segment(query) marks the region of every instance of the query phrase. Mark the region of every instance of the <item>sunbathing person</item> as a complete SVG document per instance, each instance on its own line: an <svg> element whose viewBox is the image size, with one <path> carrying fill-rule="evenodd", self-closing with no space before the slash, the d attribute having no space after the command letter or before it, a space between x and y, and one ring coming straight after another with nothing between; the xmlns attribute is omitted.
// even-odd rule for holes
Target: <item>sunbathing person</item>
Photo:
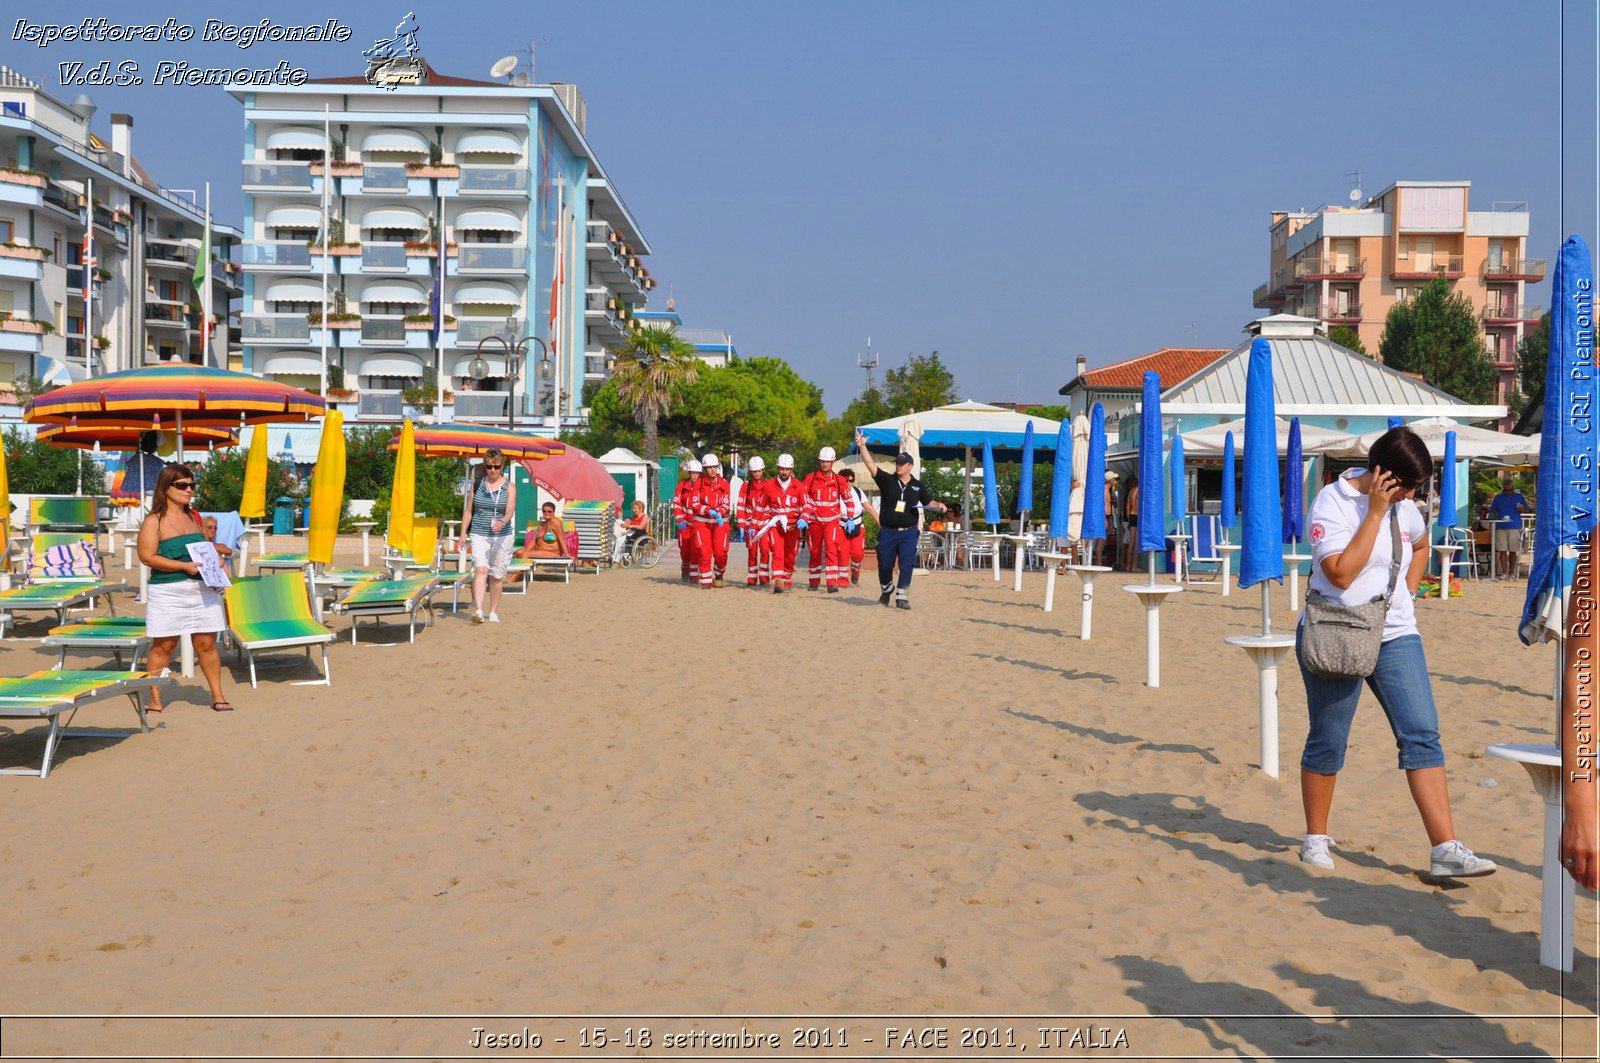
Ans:
<svg viewBox="0 0 1600 1063"><path fill-rule="evenodd" d="M555 505L547 501L542 507L542 520L530 530L531 539L514 553L518 559L563 558L569 557L564 525L555 515Z"/></svg>

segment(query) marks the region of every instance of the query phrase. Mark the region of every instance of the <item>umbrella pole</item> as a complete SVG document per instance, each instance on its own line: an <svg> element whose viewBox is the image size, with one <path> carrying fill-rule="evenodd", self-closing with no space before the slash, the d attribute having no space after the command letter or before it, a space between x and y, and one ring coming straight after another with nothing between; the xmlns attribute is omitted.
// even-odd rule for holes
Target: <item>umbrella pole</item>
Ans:
<svg viewBox="0 0 1600 1063"><path fill-rule="evenodd" d="M1154 550L1147 553L1149 580L1149 586L1156 586L1156 559Z"/></svg>
<svg viewBox="0 0 1600 1063"><path fill-rule="evenodd" d="M1272 634L1270 586L1270 580L1263 580L1261 584L1261 600L1262 634Z"/></svg>

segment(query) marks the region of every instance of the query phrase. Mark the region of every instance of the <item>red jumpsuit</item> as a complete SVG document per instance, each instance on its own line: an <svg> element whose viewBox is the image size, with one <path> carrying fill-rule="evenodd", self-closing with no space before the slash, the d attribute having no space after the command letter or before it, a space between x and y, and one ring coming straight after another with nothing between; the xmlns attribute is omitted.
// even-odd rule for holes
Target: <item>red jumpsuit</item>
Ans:
<svg viewBox="0 0 1600 1063"><path fill-rule="evenodd" d="M858 584L865 551L866 537L864 525L855 537L845 536L845 544L849 567L849 581L851 585ZM845 519L863 522L865 496L861 489L850 485L843 499Z"/></svg>
<svg viewBox="0 0 1600 1063"><path fill-rule="evenodd" d="M785 479L781 476L772 481L776 496L777 511L784 519L781 537L774 542L772 579L774 583L780 583L787 588L792 588L801 535L798 526L804 504L805 492L803 483L792 477Z"/></svg>
<svg viewBox="0 0 1600 1063"><path fill-rule="evenodd" d="M774 544L781 543L782 529L775 523L768 526L778 512L781 502L772 480L751 478L745 482L738 502L738 522L744 533L747 549L747 584L751 586L770 584L774 575L773 554Z"/></svg>
<svg viewBox="0 0 1600 1063"><path fill-rule="evenodd" d="M681 480L678 484L671 503L674 527L687 522L686 528L676 532L682 561L682 577L686 580L699 582L699 564L696 549L697 542L695 528L691 520L689 499L697 492L699 475L692 474L693 478Z"/></svg>
<svg viewBox="0 0 1600 1063"><path fill-rule="evenodd" d="M825 581L828 587L842 587L848 585L847 551L842 525L843 501L849 494L849 483L836 473L817 470L808 475L803 482L805 493L802 516L808 523L809 585L814 590Z"/></svg>
<svg viewBox="0 0 1600 1063"><path fill-rule="evenodd" d="M727 563L730 533L731 505L731 491L729 482L721 477L702 476L697 492L692 503L693 524L697 531L701 587L711 587L714 581L723 579Z"/></svg>

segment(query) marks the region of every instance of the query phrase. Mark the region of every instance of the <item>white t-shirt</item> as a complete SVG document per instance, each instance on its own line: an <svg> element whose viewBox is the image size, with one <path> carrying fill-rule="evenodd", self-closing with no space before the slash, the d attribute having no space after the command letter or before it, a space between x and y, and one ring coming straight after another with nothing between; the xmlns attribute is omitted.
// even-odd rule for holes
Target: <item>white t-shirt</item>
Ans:
<svg viewBox="0 0 1600 1063"><path fill-rule="evenodd" d="M1414 502L1408 499L1394 503L1379 530L1367 564L1344 591L1334 586L1323 572L1322 561L1345 550L1369 511L1369 497L1350 484L1350 479L1363 475L1367 469L1353 469L1320 490L1311 507L1309 526L1313 560L1309 586L1327 598L1345 605L1360 605L1382 595L1387 590L1392 553L1390 520L1399 519L1401 534L1401 562L1398 587L1391 598L1385 620L1383 641L1387 642L1408 634L1417 634L1413 596L1405 580L1416 544L1426 542L1427 524Z"/></svg>

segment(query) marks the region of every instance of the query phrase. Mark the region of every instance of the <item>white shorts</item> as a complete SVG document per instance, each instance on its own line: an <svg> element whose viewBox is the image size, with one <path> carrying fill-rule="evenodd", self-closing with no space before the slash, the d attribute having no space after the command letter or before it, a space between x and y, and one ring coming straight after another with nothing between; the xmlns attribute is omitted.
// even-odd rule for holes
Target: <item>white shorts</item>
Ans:
<svg viewBox="0 0 1600 1063"><path fill-rule="evenodd" d="M473 534L469 536L473 568L487 568L490 576L496 579L504 579L507 575L512 553L512 535L489 536Z"/></svg>
<svg viewBox="0 0 1600 1063"><path fill-rule="evenodd" d="M1493 548L1499 552L1519 552L1522 547L1522 533L1520 529L1504 529L1496 528L1493 533Z"/></svg>
<svg viewBox="0 0 1600 1063"><path fill-rule="evenodd" d="M154 639L200 633L218 633L228 626L222 594L197 579L186 579L180 582L153 584L146 588L146 634Z"/></svg>

